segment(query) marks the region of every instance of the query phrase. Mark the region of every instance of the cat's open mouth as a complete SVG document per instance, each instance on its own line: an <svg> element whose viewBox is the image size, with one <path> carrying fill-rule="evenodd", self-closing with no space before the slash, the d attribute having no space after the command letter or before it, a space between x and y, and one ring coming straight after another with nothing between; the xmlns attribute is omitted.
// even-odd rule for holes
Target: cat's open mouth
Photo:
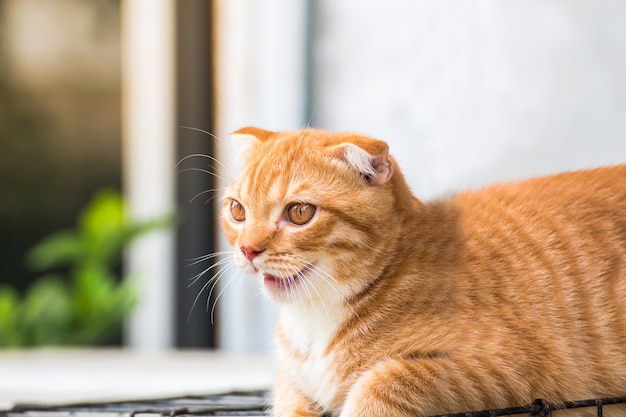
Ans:
<svg viewBox="0 0 626 417"><path fill-rule="evenodd" d="M297 276L287 277L281 278L267 273L263 274L264 284L273 290L282 290L291 288L297 284L297 282L300 278L296 275Z"/></svg>
<svg viewBox="0 0 626 417"><path fill-rule="evenodd" d="M305 276L307 272L312 268L307 267L293 276L285 277L280 277L267 273L263 273L264 284L269 288L273 290L287 290L292 288L296 286Z"/></svg>

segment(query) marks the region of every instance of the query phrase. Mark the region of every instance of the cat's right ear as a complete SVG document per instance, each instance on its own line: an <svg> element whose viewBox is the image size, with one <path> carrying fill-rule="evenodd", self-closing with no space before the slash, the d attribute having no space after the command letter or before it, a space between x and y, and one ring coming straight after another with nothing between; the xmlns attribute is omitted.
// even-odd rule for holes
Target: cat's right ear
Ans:
<svg viewBox="0 0 626 417"><path fill-rule="evenodd" d="M393 172L393 165L389 156L387 143L374 139L358 137L353 137L350 143L345 143L334 148L334 155L346 162L366 177L371 185L380 185L386 183L391 179Z"/></svg>
<svg viewBox="0 0 626 417"><path fill-rule="evenodd" d="M265 141L275 134L275 132L273 132L254 127L245 127L235 131L230 134L232 138L236 141L241 155L246 156L249 152L249 150L257 144Z"/></svg>

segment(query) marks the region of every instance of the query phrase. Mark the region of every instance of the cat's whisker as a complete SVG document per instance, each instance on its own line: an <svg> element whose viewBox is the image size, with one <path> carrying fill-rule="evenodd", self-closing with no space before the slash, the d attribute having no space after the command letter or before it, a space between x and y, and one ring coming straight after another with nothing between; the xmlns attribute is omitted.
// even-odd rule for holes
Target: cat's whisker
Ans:
<svg viewBox="0 0 626 417"><path fill-rule="evenodd" d="M299 304L304 304L304 298L305 294L309 299L311 298L307 288L304 282L302 282L303 291L297 291L295 283L297 274L298 274L299 270L292 265L288 265L296 274L287 278L288 279L290 292L292 293L292 299L295 299L296 295L299 300Z"/></svg>
<svg viewBox="0 0 626 417"><path fill-rule="evenodd" d="M192 262L188 264L185 266L189 267L200 263L213 258L226 255L233 255L236 253L235 252L231 250L229 251L219 251L193 258L190 258L185 261L190 262Z"/></svg>
<svg viewBox="0 0 626 417"><path fill-rule="evenodd" d="M208 164L207 166L206 164L207 171L211 172L212 173L216 173L220 171L220 170L224 171L220 167L216 167L216 166L212 164ZM201 168L193 167L193 166L186 169L188 170L200 170L205 168ZM186 171L183 170L180 170L176 173L179 174ZM178 168L178 164L174 167L177 168Z"/></svg>
<svg viewBox="0 0 626 417"><path fill-rule="evenodd" d="M304 285L304 287L307 291L307 293L311 302L314 302L311 292L306 288L310 286L317 295L326 313L328 314L328 310L327 308L326 301L321 294L314 284L305 273L299 272L299 276Z"/></svg>
<svg viewBox="0 0 626 417"><path fill-rule="evenodd" d="M224 169L226 169L226 166L217 159L214 157L210 155L199 153L195 153L186 156L182 158L176 163L175 167L177 167L183 163L185 161L191 158L206 158L213 162L214 162ZM209 165L213 168L216 168L212 165Z"/></svg>
<svg viewBox="0 0 626 417"><path fill-rule="evenodd" d="M296 298L299 299L300 304L301 303L303 302L302 295L300 292L294 290L293 279L294 278L290 277L285 278L286 279L288 283L287 287L289 291L289 295L291 300L293 301L297 301ZM289 264L282 262L283 266L287 269L292 269L292 273L293 272L297 272L297 269L293 270Z"/></svg>
<svg viewBox="0 0 626 417"><path fill-rule="evenodd" d="M180 170L176 172L177 175L186 172L194 172L192 171L205 173L213 176L223 181L227 181L224 178L214 172L205 169L197 168L186 168Z"/></svg>
<svg viewBox="0 0 626 417"><path fill-rule="evenodd" d="M325 309L325 304L323 299L315 287L311 282L306 275L300 271L296 274L296 278L300 281L308 299L310 303L314 302L313 295L309 288L313 289L317 294Z"/></svg>
<svg viewBox="0 0 626 417"><path fill-rule="evenodd" d="M189 283L188 282L187 288L190 288L202 277L213 268L219 265L215 264L205 269L196 275L192 277L187 279Z"/></svg>
<svg viewBox="0 0 626 417"><path fill-rule="evenodd" d="M232 259L224 259L215 263L196 275L195 277L189 278L190 283L188 284L187 288L189 288L195 284L198 280L208 272L213 269L217 267L221 266L225 264L234 264L234 260Z"/></svg>
<svg viewBox="0 0 626 417"><path fill-rule="evenodd" d="M221 139L216 135L206 130L198 128L187 126L182 126L181 124L180 128L195 131L206 134L207 135L219 142L222 143L223 143L222 139Z"/></svg>
<svg viewBox="0 0 626 417"><path fill-rule="evenodd" d="M212 279L213 283L208 293L207 302L208 303L215 288L218 282L226 273L228 271L235 265L235 261L227 264L221 269L216 273ZM207 306L207 312L208 310L208 304ZM238 273L239 275L239 270Z"/></svg>
<svg viewBox="0 0 626 417"><path fill-rule="evenodd" d="M356 312L351 304L334 284L338 284L338 280L325 271L314 264L308 263L308 265L311 269L311 272L317 276L329 286L341 299L344 305L349 308L354 315Z"/></svg>
<svg viewBox="0 0 626 417"><path fill-rule="evenodd" d="M351 305L342 293L337 289L333 283L338 284L338 281L331 275L314 265L311 265L311 271L328 285L342 300L345 305L351 308L353 307Z"/></svg>
<svg viewBox="0 0 626 417"><path fill-rule="evenodd" d="M215 171L219 171L223 175L228 175L232 177L237 174L229 164L225 164L220 161L216 158L210 155L197 153L183 157L176 165L177 167L182 163L188 159L196 157L197 158L206 158L220 166L218 167L210 165L211 169ZM214 153L219 154L219 148L224 145L224 141L216 135L206 130L194 127L188 126L179 126L180 128L194 131L199 132L205 134L214 139L217 148ZM219 177L222 181L227 182L223 178Z"/></svg>
<svg viewBox="0 0 626 417"><path fill-rule="evenodd" d="M219 292L214 301L212 306L210 315L211 319L211 323L214 324L214 315L216 306L220 297L227 289L235 278L237 278L241 274L238 270L237 274L231 276L227 283L223 287ZM211 288L207 300L207 312L210 302L212 293L214 289L217 282L222 278L224 273L232 267L232 264L228 266L228 267L221 271L221 275L215 282Z"/></svg>
<svg viewBox="0 0 626 417"><path fill-rule="evenodd" d="M309 272L314 274L323 281L339 296L342 301L353 313L355 312L353 307L344 296L339 289L336 288L334 284L338 284L338 281L331 275L313 263L307 261L296 255L292 254L286 254L286 256L293 258L305 264L306 267L309 268ZM310 283L310 284L318 294L318 295L324 304L324 308L326 309L326 300L321 295L317 289L314 284Z"/></svg>
<svg viewBox="0 0 626 417"><path fill-rule="evenodd" d="M220 195L216 195L208 199L204 202L205 206L207 204L216 198L220 197L218 196Z"/></svg>
<svg viewBox="0 0 626 417"><path fill-rule="evenodd" d="M191 203L196 199L201 196L205 194L210 193L212 192L217 193L221 191L220 189L210 189L201 192L197 194L189 200L189 203ZM212 197L208 199L205 203L205 204L212 200L218 196L218 194L217 194Z"/></svg>
<svg viewBox="0 0 626 417"><path fill-rule="evenodd" d="M313 263L307 261L296 255L290 254L286 256L294 258L300 262L301 262L308 268L324 281L341 297L346 304L349 304L343 295L331 282L338 284L338 281L331 275Z"/></svg>
<svg viewBox="0 0 626 417"><path fill-rule="evenodd" d="M305 288L310 285L317 295L327 315L330 315L329 311L327 307L326 301L319 291L316 287L306 275L307 274L299 270L298 275L303 283ZM315 302L314 301L309 291L307 290L308 295L309 293L309 298L311 302ZM311 269L316 275L317 273Z"/></svg>
<svg viewBox="0 0 626 417"><path fill-rule="evenodd" d="M311 285L315 291L315 287L311 284L306 276L306 274L295 266L288 263L283 262L283 264L286 268L291 270L295 274L288 278L291 284L294 284L296 280L299 280L302 285L303 290L306 294L309 301L313 302L313 298L311 293L309 290L308 286ZM291 287L296 287L293 285L291 285ZM318 296L321 298L318 292Z"/></svg>
<svg viewBox="0 0 626 417"><path fill-rule="evenodd" d="M189 312L187 320L189 321L194 308L198 301L202 293L210 286L212 286L208 294L208 300L210 300L211 294L214 287L224 274L227 271L232 268L235 264L234 258L230 259L225 259L213 265L205 270L202 274L206 273L208 270L213 268L217 266L222 266L200 289L193 302ZM193 282L195 283L199 277ZM193 283L189 285L190 287Z"/></svg>
<svg viewBox="0 0 626 417"><path fill-rule="evenodd" d="M190 321L191 315L200 297L200 296L205 289L209 287L210 284L214 281L214 277L212 277L206 282L198 292L193 302L188 314L187 321L188 322Z"/></svg>
<svg viewBox="0 0 626 417"><path fill-rule="evenodd" d="M300 305L305 304L305 298L309 298L310 300L310 295L307 294L308 292L305 285L303 285L304 291L297 291L294 285L293 285L295 281L293 277L290 277L291 283L290 287L294 294L298 295L299 301L300 299Z"/></svg>

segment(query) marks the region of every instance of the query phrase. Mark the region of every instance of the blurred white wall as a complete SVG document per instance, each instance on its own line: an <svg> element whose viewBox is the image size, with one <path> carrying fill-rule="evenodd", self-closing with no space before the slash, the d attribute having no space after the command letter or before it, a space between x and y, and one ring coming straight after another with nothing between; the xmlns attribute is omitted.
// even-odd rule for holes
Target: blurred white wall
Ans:
<svg viewBox="0 0 626 417"><path fill-rule="evenodd" d="M615 0L516 0L504 2L495 0L437 1L392 0L380 2L318 0L314 69L315 121L318 126L334 130L357 130L388 141L416 194L423 199L498 180L523 178L528 176L626 161L626 2Z"/></svg>
<svg viewBox="0 0 626 417"><path fill-rule="evenodd" d="M306 28L302 23L303 1L228 1L228 20L221 16L219 36L233 38L219 40L221 73L218 83L220 137L226 141L226 132L249 123L272 129L302 127L312 117L314 126L327 129L359 131L388 141L417 196L426 199L490 182L626 161L626 3L619 0L478 0L389 0L382 2L351 0L315 0L312 68L312 115L289 112L289 105L301 109L300 95L302 75L297 74L304 51L296 48ZM238 276L233 281L246 280L247 289L222 297L222 347L237 350L266 350L273 319L266 301L259 298L248 277ZM224 146L221 158L232 158L232 150Z"/></svg>

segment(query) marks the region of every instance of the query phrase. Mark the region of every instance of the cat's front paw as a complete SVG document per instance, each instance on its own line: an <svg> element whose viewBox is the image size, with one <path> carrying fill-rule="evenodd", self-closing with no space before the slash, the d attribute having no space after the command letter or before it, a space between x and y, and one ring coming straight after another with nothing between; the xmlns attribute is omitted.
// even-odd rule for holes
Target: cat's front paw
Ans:
<svg viewBox="0 0 626 417"><path fill-rule="evenodd" d="M320 409L316 407L310 402L303 399L305 401L290 401L289 403L282 401L275 401L270 414L274 417L324 417L325 415Z"/></svg>
<svg viewBox="0 0 626 417"><path fill-rule="evenodd" d="M296 389L294 389L293 384L288 376L281 374L277 378L272 395L272 410L271 415L274 417L323 417L324 413L316 403Z"/></svg>
<svg viewBox="0 0 626 417"><path fill-rule="evenodd" d="M440 399L436 398L445 388L439 384L437 374L443 371L443 363L436 364L426 360L408 360L399 358L381 361L368 371L364 372L351 389L344 404L340 417L420 417L438 414Z"/></svg>

